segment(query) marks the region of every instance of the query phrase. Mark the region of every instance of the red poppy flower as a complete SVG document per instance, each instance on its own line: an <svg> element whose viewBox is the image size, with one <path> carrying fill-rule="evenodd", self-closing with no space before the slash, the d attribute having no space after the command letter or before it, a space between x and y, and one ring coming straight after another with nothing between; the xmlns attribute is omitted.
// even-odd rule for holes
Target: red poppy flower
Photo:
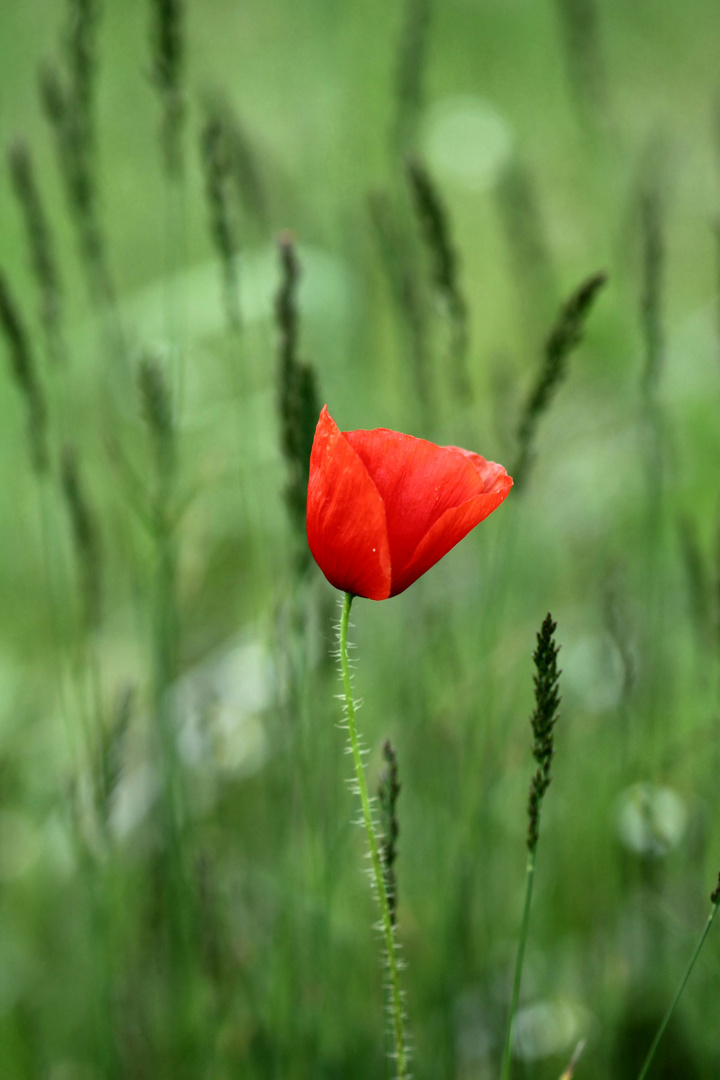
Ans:
<svg viewBox="0 0 720 1080"><path fill-rule="evenodd" d="M340 431L324 406L321 412L312 447L307 503L307 533L310 550L329 582L342 591L380 601L402 592L428 570L505 499L513 482L504 468L472 452L455 447L440 447L428 441L386 429Z"/></svg>

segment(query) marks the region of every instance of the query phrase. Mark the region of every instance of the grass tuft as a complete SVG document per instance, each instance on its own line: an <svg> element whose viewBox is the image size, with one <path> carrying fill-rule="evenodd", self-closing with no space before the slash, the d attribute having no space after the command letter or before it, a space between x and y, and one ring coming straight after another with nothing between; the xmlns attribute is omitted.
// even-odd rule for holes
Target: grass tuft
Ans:
<svg viewBox="0 0 720 1080"><path fill-rule="evenodd" d="M76 451L70 444L63 448L61 463L62 489L70 520L81 594L84 626L87 631L96 630L100 624L102 616L103 583L102 547L99 527L89 502L81 477Z"/></svg>
<svg viewBox="0 0 720 1080"><path fill-rule="evenodd" d="M183 171L182 136L186 110L183 82L185 55L184 24L185 20L185 0L151 0L152 17L151 36L152 66L152 78L160 97L162 107L161 136L165 165L168 175L178 177Z"/></svg>
<svg viewBox="0 0 720 1080"><path fill-rule="evenodd" d="M397 914L397 883L395 869L395 863L398 855L399 823L397 812L397 803L401 788L398 776L398 768L396 751L390 740L386 739L383 744L382 752L385 765L378 782L378 798L380 806L382 839L380 845L380 856L384 871L388 902L392 924L396 926Z"/></svg>
<svg viewBox="0 0 720 1080"><path fill-rule="evenodd" d="M37 370L28 335L5 275L0 271L0 330L5 338L10 362L11 373L25 402L32 466L38 474L46 472L49 465L46 424L47 416L44 394Z"/></svg>
<svg viewBox="0 0 720 1080"><path fill-rule="evenodd" d="M447 213L438 189L425 164L417 156L407 160L407 173L416 214L425 245L431 260L433 288L446 307L451 325L451 350L453 365L453 387L457 398L463 402L471 396L471 389L467 367L468 337L469 330L467 304L459 282L458 259L450 233L450 227Z"/></svg>
<svg viewBox="0 0 720 1080"><path fill-rule="evenodd" d="M518 428L519 453L512 473L516 486L522 488L527 481L527 476L534 456L536 431L540 419L547 410L556 391L566 375L568 358L582 341L585 324L600 289L606 284L607 276L603 271L591 276L579 286L562 307L557 320L545 344L543 359L534 384L526 400Z"/></svg>
<svg viewBox="0 0 720 1080"><path fill-rule="evenodd" d="M298 292L300 269L293 238L288 232L279 237L278 246L281 269L281 283L275 299L276 324L278 332L278 360L279 406L281 445L288 476L285 492L286 505L298 540L298 559L303 567L307 564L308 556L305 536L306 498L311 450L320 409L314 367L299 359L299 319Z"/></svg>
<svg viewBox="0 0 720 1080"><path fill-rule="evenodd" d="M11 146L8 157L12 185L23 216L27 243L32 269L41 295L40 319L44 330L48 355L52 361L63 362L66 358L62 329L62 292L52 236L36 180L30 148L24 140L18 139Z"/></svg>
<svg viewBox="0 0 720 1080"><path fill-rule="evenodd" d="M538 767L531 781L528 803L528 822L527 847L533 853L538 845L540 814L543 800L551 781L551 766L554 754L554 728L557 720L560 701L559 692L559 672L557 662L559 650L554 641L556 625L549 612L537 637L537 647L532 657L537 671L534 677L535 697L535 709L531 717L533 736L533 755Z"/></svg>

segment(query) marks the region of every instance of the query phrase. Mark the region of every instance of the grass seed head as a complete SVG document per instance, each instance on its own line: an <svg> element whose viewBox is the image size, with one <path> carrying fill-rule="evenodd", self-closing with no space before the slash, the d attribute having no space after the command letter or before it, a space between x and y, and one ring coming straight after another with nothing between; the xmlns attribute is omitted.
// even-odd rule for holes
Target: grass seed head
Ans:
<svg viewBox="0 0 720 1080"><path fill-rule="evenodd" d="M554 755L554 728L557 720L560 701L559 688L559 671L557 665L559 649L554 640L556 625L549 612L537 636L537 646L533 656L536 672L534 676L535 698L535 708L531 717L531 723L534 741L532 751L538 767L531 781L528 805L528 815L529 821L527 839L528 848L533 851L538 844L540 815L543 798L551 782L551 766Z"/></svg>

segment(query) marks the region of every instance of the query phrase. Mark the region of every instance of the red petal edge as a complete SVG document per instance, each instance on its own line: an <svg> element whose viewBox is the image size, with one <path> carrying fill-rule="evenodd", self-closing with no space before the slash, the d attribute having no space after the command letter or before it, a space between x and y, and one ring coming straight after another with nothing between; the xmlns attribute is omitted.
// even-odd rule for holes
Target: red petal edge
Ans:
<svg viewBox="0 0 720 1080"><path fill-rule="evenodd" d="M342 434L324 405L317 426L311 455L307 505L307 536L310 549L317 563L330 583L340 590L375 600L385 599L390 595L391 581L390 558L384 503L364 464Z"/></svg>
<svg viewBox="0 0 720 1080"><path fill-rule="evenodd" d="M478 455L465 451L471 457L490 489L474 497L457 507L449 509L433 524L418 545L412 557L402 572L392 583L391 595L395 596L404 591L446 554L476 526L498 507L504 500L513 484L503 467L487 461Z"/></svg>
<svg viewBox="0 0 720 1080"><path fill-rule="evenodd" d="M477 463L485 460L454 447L442 447L426 440L383 428L369 430L360 429L343 433L364 464L384 503L393 580L402 577L420 543L437 521L449 510L463 505L471 499L487 490L484 477Z"/></svg>

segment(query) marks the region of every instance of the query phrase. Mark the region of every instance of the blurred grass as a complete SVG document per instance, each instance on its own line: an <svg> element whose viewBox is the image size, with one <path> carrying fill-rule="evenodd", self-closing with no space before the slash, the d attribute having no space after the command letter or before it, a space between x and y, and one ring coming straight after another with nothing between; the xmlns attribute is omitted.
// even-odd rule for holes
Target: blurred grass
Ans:
<svg viewBox="0 0 720 1080"><path fill-rule="evenodd" d="M564 692L554 781L546 801L523 1004L554 1006L527 1037L517 1075L557 1078L581 1035L590 1040L576 1075L634 1077L654 1030L645 1015L660 1017L703 920L718 861L718 560L720 352L713 224L720 199L716 126L718 8L709 2L598 5L608 110L591 122L576 106L563 53L558 4L437 5L432 15L420 142L449 215L469 309L472 404L456 405L445 369L441 319L432 311L433 423L425 419L366 205L369 191L387 188L401 212L402 163L394 158L392 84L401 13L375 2L235 5L218 1L188 7L188 117L185 216L185 393L178 423L180 677L171 691L184 786L182 926L169 938L168 895L151 734L152 542L136 505L153 463L135 391L112 373L87 292L35 83L39 63L56 52L66 14L60 2L0 7L0 145L20 134L30 142L60 258L71 364L50 389L55 446L71 435L102 540L106 592L102 630L91 639L103 674L99 717L106 733L127 682L138 688L106 820L93 802L87 728L96 742L67 515L58 497L50 495L51 613L37 496L28 461L23 405L6 373L0 398L0 592L5 616L0 624L0 1069L8 1078L385 1076L381 980L371 929L374 917L350 795L330 651L335 597L316 572L298 585L283 498L272 303L279 281L274 234L291 227L300 245L301 357L315 365L322 397L342 428L392 426L510 463L519 413L560 300L586 275L603 267L610 278L551 411L542 419L531 481L423 580L391 604L358 603L353 613L371 784L386 735L396 744L402 779L398 909L417 1077L496 1076L522 899L533 636L548 608L558 621ZM165 356L165 215L158 103L151 85L147 4L106 5L101 27L97 117L102 216L133 363L146 348ZM200 96L220 88L241 117L268 189L269 227L241 217L241 340L225 331L221 272L210 242L199 155ZM663 191L665 360L657 391L667 461L651 529L642 425L642 196L655 145L664 147ZM712 935L658 1061L657 1076L717 1076L715 1008L720 990L718 950ZM686 815L677 841L663 856L629 848L618 833L619 798L637 780L675 790ZM519 278L500 185L514 161L530 176L554 281L540 296ZM0 172L0 255L43 363L38 301L7 169ZM683 517L695 527L712 618L698 635L677 526ZM467 165L468 146L446 135L450 119L504 134L477 147L475 174Z"/></svg>

